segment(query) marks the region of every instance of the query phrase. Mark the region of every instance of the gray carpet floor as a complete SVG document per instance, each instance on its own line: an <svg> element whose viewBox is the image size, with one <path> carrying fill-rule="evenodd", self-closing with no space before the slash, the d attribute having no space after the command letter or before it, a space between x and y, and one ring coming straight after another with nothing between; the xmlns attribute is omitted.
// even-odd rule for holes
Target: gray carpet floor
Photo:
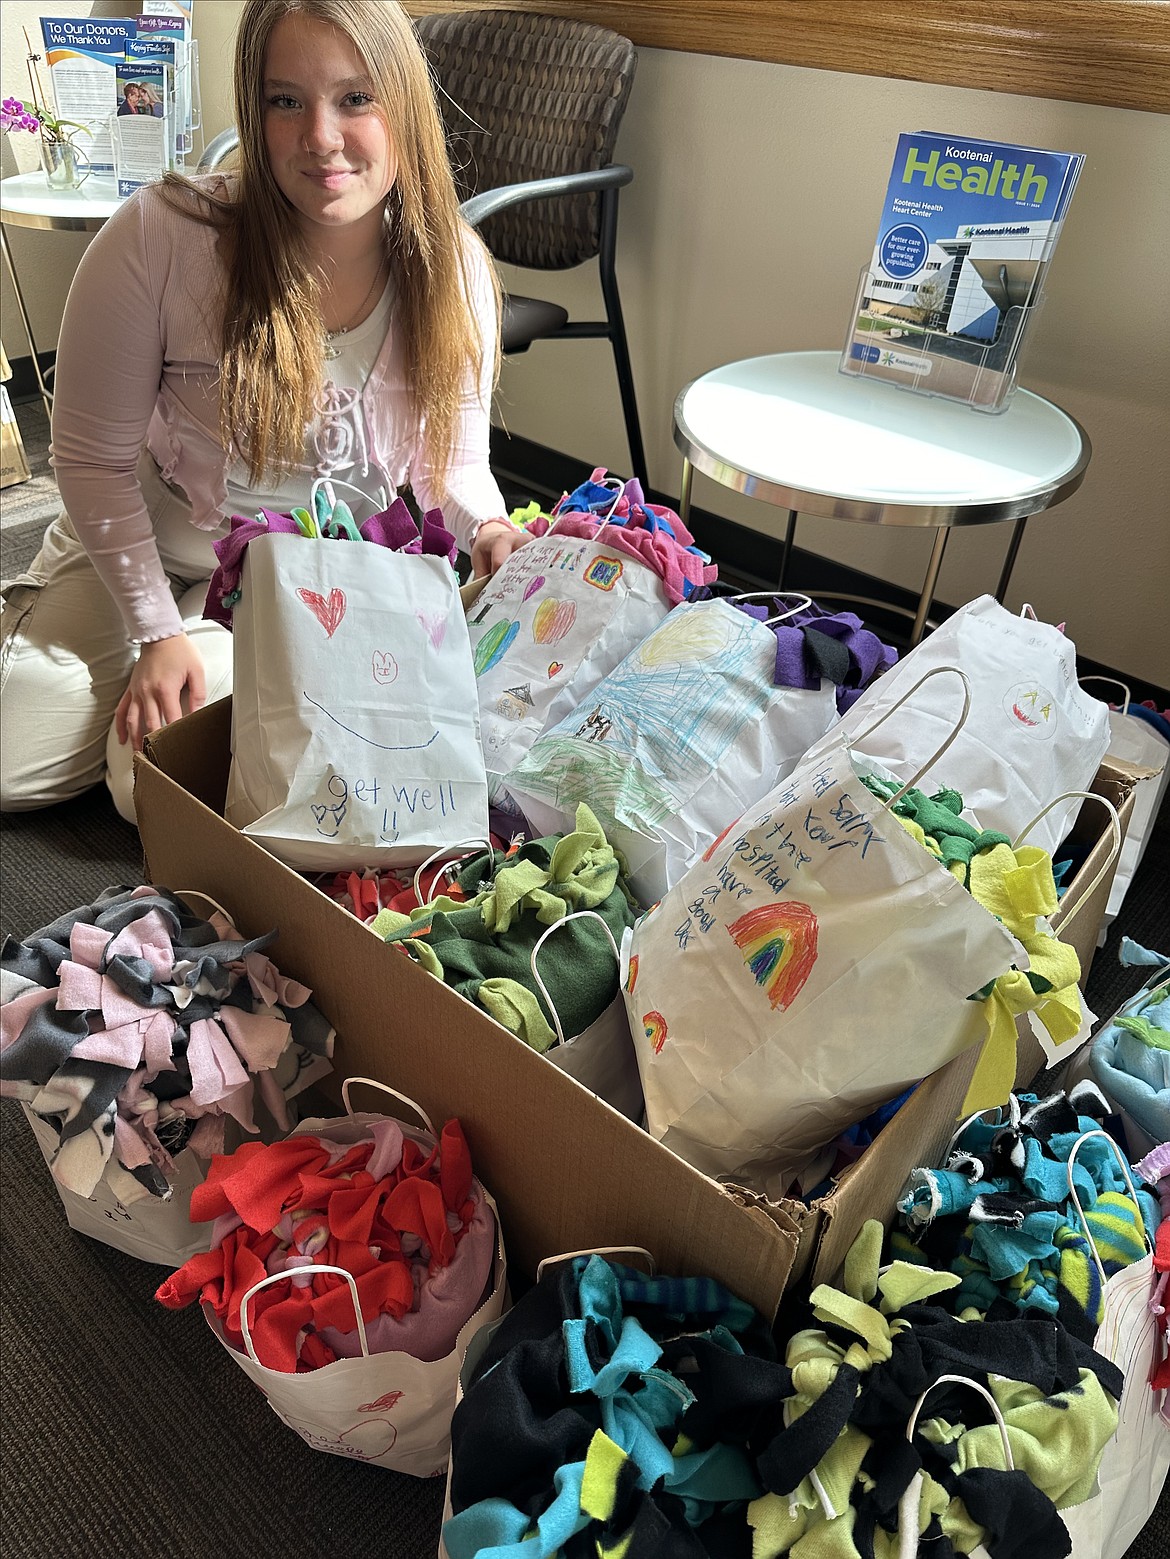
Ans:
<svg viewBox="0 0 1170 1559"><path fill-rule="evenodd" d="M420 1481L312 1451L273 1417L263 1398L231 1364L197 1312L165 1312L151 1297L164 1273L68 1230L38 1150L17 1106L6 1100L0 1108L0 1468L0 1538L4 1559L257 1559L296 1554L335 1559L370 1553L381 1559L423 1559L435 1554L442 1500L442 1481ZM69 803L34 814L4 817L0 840L0 930L23 936L109 885L140 882L142 866L136 831L118 817L102 788ZM1087 993L1092 1010L1107 1016L1141 983L1135 971L1121 971L1116 956L1121 933L1170 952L1170 816L1165 808L1118 922L1095 960ZM46 421L37 405L18 412L35 480L5 492L0 507L0 571L9 575L30 560L57 500L46 462ZM1158 1508L1127 1559L1164 1559L1170 1552L1170 1501L1165 1492Z"/></svg>

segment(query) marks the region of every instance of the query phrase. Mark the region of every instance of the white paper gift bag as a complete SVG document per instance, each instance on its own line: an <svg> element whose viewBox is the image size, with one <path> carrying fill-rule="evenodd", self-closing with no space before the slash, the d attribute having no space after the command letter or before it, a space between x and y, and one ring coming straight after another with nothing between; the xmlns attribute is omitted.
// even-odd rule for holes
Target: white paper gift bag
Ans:
<svg viewBox="0 0 1170 1559"><path fill-rule="evenodd" d="M534 945L531 956L532 974L557 1034L557 1043L544 1053L547 1060L574 1078L593 1093L631 1120L640 1121L644 1107L637 1063L625 1004L619 992L598 1018L579 1034L566 1036L558 1013L538 969L538 954L542 945L569 921L588 917L598 922L614 953L615 966L620 966L620 951L609 928L601 916L590 910L571 912L545 930Z"/></svg>
<svg viewBox="0 0 1170 1559"><path fill-rule="evenodd" d="M1061 1514L1073 1540L1072 1559L1121 1559L1153 1513L1170 1471L1170 1429L1160 1413L1160 1394L1151 1390L1149 1379L1156 1356L1157 1317L1149 1309L1154 1279L1151 1253L1108 1278L1073 1183L1072 1168L1081 1143L1095 1136L1107 1141L1124 1172L1135 1205L1137 1200L1128 1166L1109 1134L1094 1130L1078 1140L1069 1155L1069 1188L1104 1289L1104 1312L1093 1343L1094 1350L1122 1369L1125 1379L1116 1432L1104 1449L1098 1473L1098 1493L1090 1500Z"/></svg>
<svg viewBox="0 0 1170 1559"><path fill-rule="evenodd" d="M716 835L791 772L804 753L837 722L835 688L825 681L814 691L773 685L777 641L769 627L718 599L679 606L557 724L539 736L524 759L505 777L504 786L539 832L565 828L580 801L586 801L628 862L634 894L646 905L660 898Z"/></svg>
<svg viewBox="0 0 1170 1559"><path fill-rule="evenodd" d="M842 719L841 731L852 741L879 716L889 713L910 685L931 668L955 667L967 677L971 691L971 712L953 745L932 773L933 783L959 790L966 804L965 815L1015 838L1027 821L1062 792L1088 790L1110 741L1106 707L1081 689L1077 679L1075 644L1056 627L1010 613L987 595L960 608L867 690ZM857 750L884 763L900 780L953 728L954 690L941 678L869 734ZM1077 807L1071 802L1050 812L1031 841L1051 854L1069 830ZM823 742L809 756L819 756Z"/></svg>
<svg viewBox="0 0 1170 1559"><path fill-rule="evenodd" d="M1148 845L1153 823L1170 784L1170 745L1160 733L1138 715L1130 713L1132 703L1129 686L1113 678L1092 676L1083 678L1083 682L1111 683L1122 692L1121 709L1109 711L1109 734L1108 757L1147 772L1139 783L1098 938L1098 946L1103 946L1110 926L1115 919Z"/></svg>
<svg viewBox="0 0 1170 1559"><path fill-rule="evenodd" d="M638 559L593 540L559 536L554 528L514 553L485 588L469 618L485 758L489 774L495 783L522 758L539 732L571 710L670 610L660 575Z"/></svg>
<svg viewBox="0 0 1170 1559"><path fill-rule="evenodd" d="M234 611L235 670L231 769L225 813L228 820L290 865L306 871L415 862L436 848L487 831L487 797L468 632L454 572L444 558L399 553L368 543L272 534L251 541L244 567L242 596Z"/></svg>
<svg viewBox="0 0 1170 1559"><path fill-rule="evenodd" d="M150 1195L136 1178L116 1165L109 1167L88 1198L54 1181L70 1228L140 1260L175 1269L208 1247L209 1235L206 1227L192 1225L189 1218L191 1190L206 1178L206 1163L188 1147L174 1156L175 1174L171 1182L171 1194L166 1200ZM57 1132L23 1103L24 1113L47 1165L51 1163L60 1143Z"/></svg>
<svg viewBox="0 0 1170 1559"><path fill-rule="evenodd" d="M625 939L623 982L652 1135L707 1174L730 1177L778 1197L802 1164L842 1129L956 1056L988 1033L983 1005L968 998L1010 968L1018 955L1015 940L899 823L864 785L859 776L869 771L838 741L816 761L809 759L718 840Z"/></svg>
<svg viewBox="0 0 1170 1559"><path fill-rule="evenodd" d="M256 1356L249 1328L251 1298L272 1283L289 1280L287 1271L256 1282L241 1302L241 1326L245 1347L243 1353L232 1346L210 1304L202 1307L207 1322L232 1359L263 1392L276 1415L314 1449L420 1477L442 1476L446 1468L450 1447L450 1426L460 1371L468 1343L482 1327L498 1319L507 1305L507 1265L498 1211L489 1193L480 1187L496 1222L495 1256L485 1298L458 1332L453 1350L440 1360L424 1361L402 1352L371 1352L352 1275L337 1266L300 1266L299 1273L330 1272L347 1279L353 1297L360 1356L343 1358L306 1373L292 1374L265 1367ZM349 1112L343 1119L304 1121L293 1135L322 1134L342 1143L363 1141L370 1124L381 1116ZM352 1078L342 1086L348 1112L350 1085L360 1082L405 1100L427 1125L428 1137L403 1124L403 1134L425 1146L432 1145L436 1134L429 1120L416 1104L370 1078Z"/></svg>

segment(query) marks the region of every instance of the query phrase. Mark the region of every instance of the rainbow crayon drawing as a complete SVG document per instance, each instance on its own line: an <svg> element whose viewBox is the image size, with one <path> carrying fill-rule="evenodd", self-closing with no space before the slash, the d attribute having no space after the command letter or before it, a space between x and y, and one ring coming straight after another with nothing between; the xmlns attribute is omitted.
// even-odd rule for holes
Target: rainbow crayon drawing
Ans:
<svg viewBox="0 0 1170 1559"><path fill-rule="evenodd" d="M727 927L757 984L766 990L772 1010L786 1010L807 981L817 957L818 922L809 905L794 900L758 906Z"/></svg>
<svg viewBox="0 0 1170 1559"><path fill-rule="evenodd" d="M650 1043L655 1054L660 1053L667 1037L668 1030L666 1022L661 1013L653 1010L643 1015L643 1029L646 1038Z"/></svg>

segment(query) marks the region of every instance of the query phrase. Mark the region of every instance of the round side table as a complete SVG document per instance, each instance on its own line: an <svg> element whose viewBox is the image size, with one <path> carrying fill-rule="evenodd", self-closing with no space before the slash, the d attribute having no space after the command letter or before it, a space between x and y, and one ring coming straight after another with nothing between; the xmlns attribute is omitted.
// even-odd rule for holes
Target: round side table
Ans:
<svg viewBox="0 0 1170 1559"><path fill-rule="evenodd" d="M934 528L935 538L911 632L912 646L925 629L951 527L1015 521L995 596L1003 601L1028 516L1061 502L1081 485L1091 454L1090 440L1078 423L1058 406L1028 391L1018 390L1006 410L997 414L980 413L961 403L914 394L889 384L839 374L837 351L781 353L727 364L696 379L679 394L674 405L674 441L684 456L680 510L688 523L695 469L721 484L789 510L778 588L783 587L799 513L874 524Z"/></svg>
<svg viewBox="0 0 1170 1559"><path fill-rule="evenodd" d="M53 396L42 375L30 319L4 228L9 226L56 231L97 232L122 204L113 179L90 175L77 189L60 191L49 188L43 172L10 176L0 180L0 250L11 281L17 306L29 344L39 390L47 412L51 417Z"/></svg>

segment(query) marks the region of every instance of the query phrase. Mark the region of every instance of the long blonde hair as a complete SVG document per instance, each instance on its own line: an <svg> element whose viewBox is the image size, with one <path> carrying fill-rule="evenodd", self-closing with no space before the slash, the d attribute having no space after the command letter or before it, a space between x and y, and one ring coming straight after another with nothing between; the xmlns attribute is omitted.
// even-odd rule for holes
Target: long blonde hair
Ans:
<svg viewBox="0 0 1170 1559"><path fill-rule="evenodd" d="M472 304L468 265L480 240L461 218L427 60L408 17L393 0L245 0L237 35L233 76L239 150L237 179L222 196L173 175L167 179L173 203L217 227L226 270L220 405L221 438L246 460L253 482L286 473L300 457L321 389L324 336L318 282L293 208L279 189L269 164L264 137L263 79L267 49L273 28L285 15L298 14L335 27L352 41L368 68L399 164L394 186L386 200L385 242L397 282L394 326L402 345L406 383L414 412L423 425L427 460L440 480L450 466L460 403L469 375L479 383L484 350ZM498 303L500 286L487 260Z"/></svg>

